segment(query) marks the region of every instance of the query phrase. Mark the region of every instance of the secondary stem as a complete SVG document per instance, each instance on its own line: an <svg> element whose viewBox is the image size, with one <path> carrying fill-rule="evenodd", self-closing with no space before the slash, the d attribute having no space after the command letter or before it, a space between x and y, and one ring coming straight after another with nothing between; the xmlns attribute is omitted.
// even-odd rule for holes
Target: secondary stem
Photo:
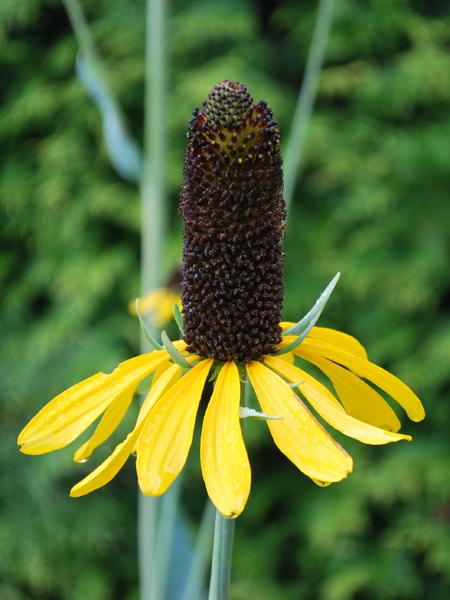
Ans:
<svg viewBox="0 0 450 600"><path fill-rule="evenodd" d="M334 7L334 0L320 0L315 27L308 55L303 82L301 87L285 154L284 163L285 180L284 185L284 196L287 210L289 211L294 191L296 180L301 162L307 129L313 106L331 24Z"/></svg>
<svg viewBox="0 0 450 600"><path fill-rule="evenodd" d="M141 188L142 222L141 231L141 287L143 295L158 288L161 282L161 267L162 245L164 238L166 222L163 158L165 150L164 105L164 75L165 67L163 43L164 35L164 0L146 0L146 42L145 75L144 128L144 161ZM158 500L139 495L138 508L139 574L142 600L158 600L158 576L157 569L151 567L155 565L155 546ZM141 336L141 349L144 353L149 350L146 340Z"/></svg>

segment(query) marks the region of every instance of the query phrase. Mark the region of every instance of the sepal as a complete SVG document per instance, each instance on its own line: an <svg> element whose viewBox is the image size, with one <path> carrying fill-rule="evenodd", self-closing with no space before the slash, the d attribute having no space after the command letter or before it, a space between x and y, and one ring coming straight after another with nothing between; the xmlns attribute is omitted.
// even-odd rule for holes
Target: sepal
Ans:
<svg viewBox="0 0 450 600"><path fill-rule="evenodd" d="M154 350L161 350L162 346L154 339L141 314L139 308L139 304L140 300L138 297L135 302L135 307L136 311L143 334L146 339L150 345Z"/></svg>
<svg viewBox="0 0 450 600"><path fill-rule="evenodd" d="M185 357L178 351L168 336L166 331L162 331L161 336L162 342L169 355L173 362L182 367L190 369L193 365L187 361Z"/></svg>
<svg viewBox="0 0 450 600"><path fill-rule="evenodd" d="M309 312L299 321L294 325L285 331L284 330L283 336L298 336L295 340L274 354L276 357L287 353L295 349L306 337L318 320L340 277L340 272L338 272L323 291Z"/></svg>
<svg viewBox="0 0 450 600"><path fill-rule="evenodd" d="M248 407L244 407L240 406L240 419L248 418L252 418L258 420L282 420L284 417L267 415L266 413L257 411L254 409Z"/></svg>

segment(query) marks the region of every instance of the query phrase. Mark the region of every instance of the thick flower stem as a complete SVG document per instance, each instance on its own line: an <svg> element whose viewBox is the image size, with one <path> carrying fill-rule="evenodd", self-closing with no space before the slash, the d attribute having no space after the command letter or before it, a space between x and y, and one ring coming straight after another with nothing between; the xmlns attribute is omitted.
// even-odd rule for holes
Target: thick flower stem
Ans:
<svg viewBox="0 0 450 600"><path fill-rule="evenodd" d="M231 570L235 523L236 519L229 519L224 517L216 510L213 553L209 595L208 600L228 600Z"/></svg>

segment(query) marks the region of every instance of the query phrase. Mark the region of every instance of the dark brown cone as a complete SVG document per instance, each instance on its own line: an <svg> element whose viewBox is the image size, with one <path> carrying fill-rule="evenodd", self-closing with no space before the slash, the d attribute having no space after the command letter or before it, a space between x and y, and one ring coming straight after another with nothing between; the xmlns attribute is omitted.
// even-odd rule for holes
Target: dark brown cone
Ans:
<svg viewBox="0 0 450 600"><path fill-rule="evenodd" d="M190 351L222 361L233 360L244 362L262 359L265 354L272 352L281 339L280 321L283 298L283 256L281 246L285 208L282 193L282 164L279 146L279 132L270 109L265 102L255 103L242 84L226 81L215 86L204 105L203 111L195 110L189 127L184 169L184 177L179 210L184 219L184 246L182 272L182 297L184 324L184 337Z"/></svg>

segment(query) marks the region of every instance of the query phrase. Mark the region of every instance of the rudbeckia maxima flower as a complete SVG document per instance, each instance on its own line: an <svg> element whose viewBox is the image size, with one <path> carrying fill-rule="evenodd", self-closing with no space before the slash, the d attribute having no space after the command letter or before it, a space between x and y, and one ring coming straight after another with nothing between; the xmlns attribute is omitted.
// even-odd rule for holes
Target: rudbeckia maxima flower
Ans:
<svg viewBox="0 0 450 600"><path fill-rule="evenodd" d="M196 110L189 129L180 212L184 220L184 244L182 273L183 339L172 343L163 335L164 347L121 363L111 374L99 373L74 386L50 401L21 432L18 440L23 453L39 454L56 450L70 444L98 418L102 416L91 436L75 451L75 461L83 462L113 433L128 410L139 382L152 375L150 388L140 408L134 428L106 460L72 488L70 496L79 497L107 484L135 452L138 483L144 495L163 495L182 470L191 446L198 409L208 376L215 382L203 419L200 449L202 474L211 500L226 518L240 515L250 494L251 472L241 428L242 381L252 386L276 447L305 475L322 487L343 480L353 470L352 458L330 435L333 429L366 444L378 445L412 438L399 432L401 423L392 408L378 390L382 390L416 422L425 417L419 398L398 378L369 361L363 346L351 335L314 325L331 290L330 285L310 312L297 324L280 322L283 295L281 246L284 214L279 133L269 108L264 102L254 103L243 85L226 81L214 87L202 111ZM330 381L333 392L307 372L309 363L318 368Z"/></svg>

